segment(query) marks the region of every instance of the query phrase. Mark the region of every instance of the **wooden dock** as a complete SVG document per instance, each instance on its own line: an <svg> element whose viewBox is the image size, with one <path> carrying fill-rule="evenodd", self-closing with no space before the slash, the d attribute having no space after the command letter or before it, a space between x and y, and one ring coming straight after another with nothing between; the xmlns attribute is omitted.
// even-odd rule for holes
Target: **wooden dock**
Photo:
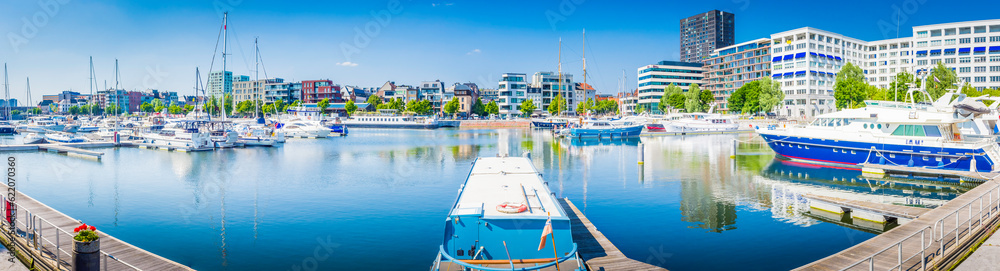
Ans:
<svg viewBox="0 0 1000 271"><path fill-rule="evenodd" d="M956 256L968 251L968 245L981 237L1000 221L1000 187L996 181L989 181L955 198L943 205L919 215L916 219L840 252L800 267L796 270L936 270L955 264Z"/></svg>
<svg viewBox="0 0 1000 271"><path fill-rule="evenodd" d="M71 269L72 256L68 253L72 251L73 241L71 234L73 229L81 224L79 221L47 206L19 192L15 202L20 206L17 210L17 222L19 236L18 240L27 244L30 248L25 251L33 255L35 265L41 267L45 270L64 270ZM112 257L101 256L102 269L111 270L194 270L188 267L144 250L118 239L99 229L101 251ZM55 268L56 263L57 254L59 268ZM7 228L7 222L3 221L3 227ZM66 232L55 231L56 227ZM1 188L8 188L2 184ZM56 243L60 244L57 250Z"/></svg>
<svg viewBox="0 0 1000 271"><path fill-rule="evenodd" d="M559 201L567 213L571 220L573 240L578 244L578 252L581 258L583 258L588 269L593 271L604 270L666 270L666 269L628 258L595 227L575 205L568 199L564 198Z"/></svg>
<svg viewBox="0 0 1000 271"><path fill-rule="evenodd" d="M899 166L886 164L885 165L874 163L863 163L859 164L865 173L876 172L880 170L888 175L920 176L924 177L937 178L943 181L947 178L954 179L959 179L959 182L965 182L982 183L997 178L1000 174L997 172L978 172L954 170L935 169L931 168Z"/></svg>
<svg viewBox="0 0 1000 271"><path fill-rule="evenodd" d="M62 143L40 144L5 145L0 145L0 151L44 151L61 153L73 156L78 156L100 160L104 153L82 149L85 148L107 148L117 146L111 142L84 142L82 143Z"/></svg>
<svg viewBox="0 0 1000 271"><path fill-rule="evenodd" d="M849 208L853 210L858 209L872 211L900 218L915 219L921 215L931 210L931 209L916 207L879 203L865 201L844 199L840 198L810 194L806 194L802 196L811 200L818 200Z"/></svg>

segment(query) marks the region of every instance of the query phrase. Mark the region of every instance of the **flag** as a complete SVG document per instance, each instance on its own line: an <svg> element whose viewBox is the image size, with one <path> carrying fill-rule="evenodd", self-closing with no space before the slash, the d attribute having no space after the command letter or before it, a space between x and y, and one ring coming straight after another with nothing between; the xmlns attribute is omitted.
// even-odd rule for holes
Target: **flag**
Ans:
<svg viewBox="0 0 1000 271"><path fill-rule="evenodd" d="M550 217L546 222L546 223L543 229L540 242L538 249L539 251L543 248L545 247L546 241L546 236L553 233L552 232L551 219Z"/></svg>

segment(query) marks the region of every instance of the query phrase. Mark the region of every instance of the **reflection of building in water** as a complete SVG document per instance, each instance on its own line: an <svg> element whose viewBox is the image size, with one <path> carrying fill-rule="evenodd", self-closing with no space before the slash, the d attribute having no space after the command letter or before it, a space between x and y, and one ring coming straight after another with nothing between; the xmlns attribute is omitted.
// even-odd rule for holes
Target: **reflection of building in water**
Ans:
<svg viewBox="0 0 1000 271"><path fill-rule="evenodd" d="M686 181L681 183L681 195L680 208L683 221L695 223L695 225L689 226L707 229L711 232L720 232L735 229L736 219L736 206L733 202L719 201L713 196L712 185L698 181Z"/></svg>

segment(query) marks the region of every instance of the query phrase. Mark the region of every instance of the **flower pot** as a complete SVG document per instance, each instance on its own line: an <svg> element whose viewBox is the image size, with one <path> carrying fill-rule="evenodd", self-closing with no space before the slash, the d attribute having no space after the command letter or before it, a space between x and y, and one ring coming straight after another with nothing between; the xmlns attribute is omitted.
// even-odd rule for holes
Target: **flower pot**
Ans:
<svg viewBox="0 0 1000 271"><path fill-rule="evenodd" d="M73 271L100 271L100 237L99 239L89 242L83 242L74 240L73 259Z"/></svg>

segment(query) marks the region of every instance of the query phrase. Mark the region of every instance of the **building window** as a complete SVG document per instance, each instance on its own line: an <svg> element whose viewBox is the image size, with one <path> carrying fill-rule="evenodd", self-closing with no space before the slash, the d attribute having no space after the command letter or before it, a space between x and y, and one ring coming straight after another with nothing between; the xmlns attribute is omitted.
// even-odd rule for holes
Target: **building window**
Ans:
<svg viewBox="0 0 1000 271"><path fill-rule="evenodd" d="M971 68L969 67L960 67L958 72L967 73L971 71Z"/></svg>
<svg viewBox="0 0 1000 271"><path fill-rule="evenodd" d="M971 39L969 38L960 38L959 41L960 44L967 44L971 42Z"/></svg>
<svg viewBox="0 0 1000 271"><path fill-rule="evenodd" d="M976 37L975 40L976 43L982 43L986 42L986 37Z"/></svg>
<svg viewBox="0 0 1000 271"><path fill-rule="evenodd" d="M979 67L975 67L975 72L985 72L986 70L986 66L977 66Z"/></svg>

